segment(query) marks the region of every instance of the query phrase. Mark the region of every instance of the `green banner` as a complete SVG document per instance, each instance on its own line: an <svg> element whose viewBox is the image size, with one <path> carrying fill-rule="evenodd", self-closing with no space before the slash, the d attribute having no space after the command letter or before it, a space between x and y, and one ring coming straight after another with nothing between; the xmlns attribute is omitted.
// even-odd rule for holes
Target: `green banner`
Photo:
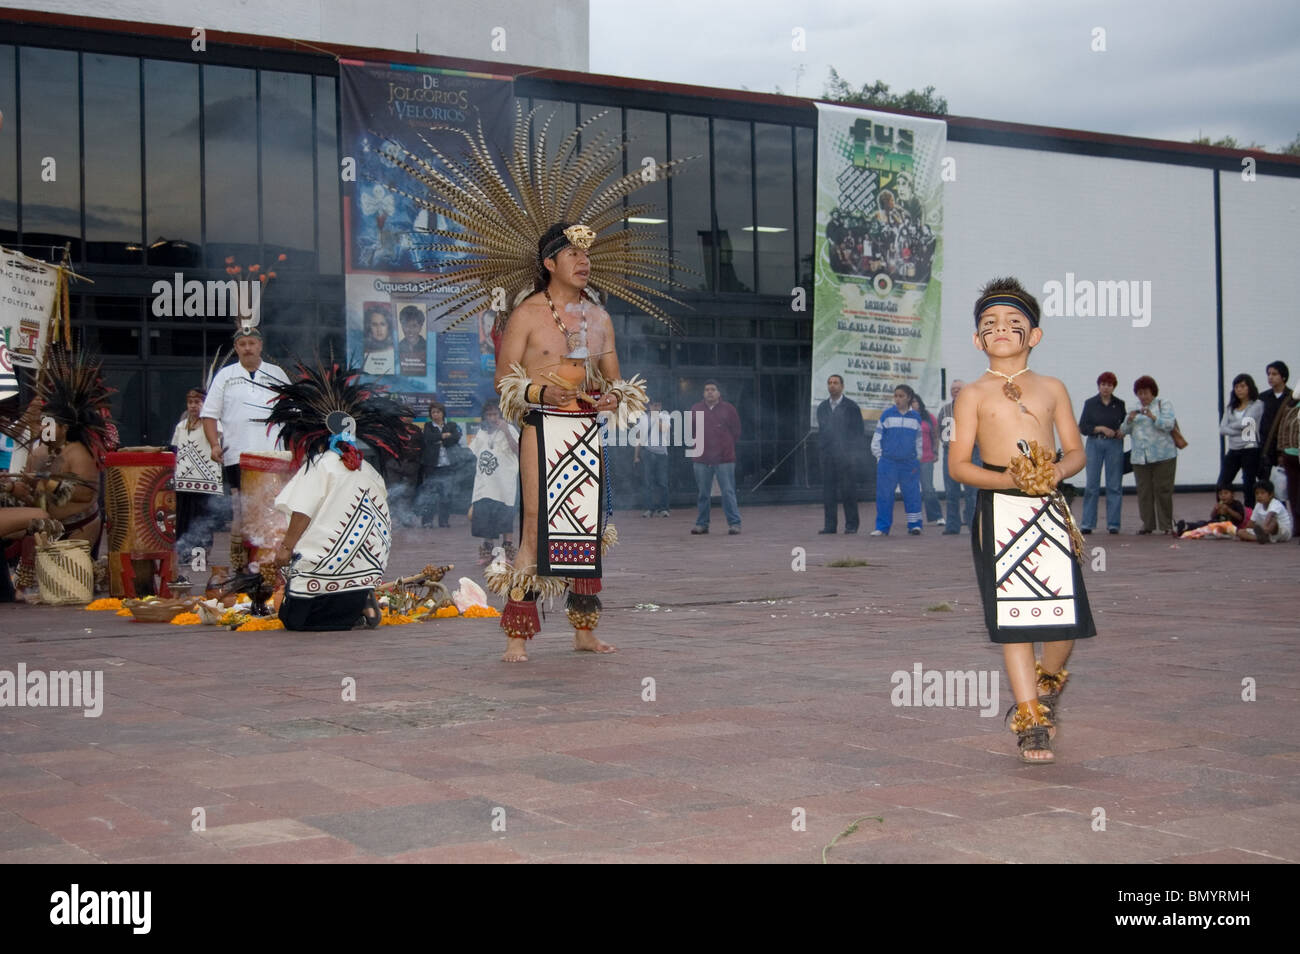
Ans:
<svg viewBox="0 0 1300 954"><path fill-rule="evenodd" d="M860 405L865 419L874 420L892 403L892 393L897 384L908 384L925 398L940 396L940 271L942 259L942 170L946 140L946 122L818 103L816 268L811 409L814 425L816 407L826 396L826 379L834 373L843 376L845 394Z"/></svg>

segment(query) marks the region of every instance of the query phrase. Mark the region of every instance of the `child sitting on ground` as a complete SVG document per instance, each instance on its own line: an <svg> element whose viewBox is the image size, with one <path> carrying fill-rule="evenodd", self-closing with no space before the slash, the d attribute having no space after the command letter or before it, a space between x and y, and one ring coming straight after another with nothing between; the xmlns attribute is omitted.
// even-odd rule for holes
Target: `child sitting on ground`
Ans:
<svg viewBox="0 0 1300 954"><path fill-rule="evenodd" d="M1225 535L1224 524L1230 524L1231 528L1226 535L1234 535L1236 530L1244 525L1246 521L1244 504L1235 498L1231 485L1220 484L1217 488L1217 498L1208 520L1188 522L1180 520L1175 523L1175 528L1179 535L1187 539L1197 539L1208 536Z"/></svg>
<svg viewBox="0 0 1300 954"><path fill-rule="evenodd" d="M1270 543L1284 542L1291 539L1293 527L1292 517L1280 500L1275 497L1272 480L1262 478L1257 480L1255 489L1256 505L1253 510L1249 527L1238 530L1237 535L1238 539L1247 542Z"/></svg>

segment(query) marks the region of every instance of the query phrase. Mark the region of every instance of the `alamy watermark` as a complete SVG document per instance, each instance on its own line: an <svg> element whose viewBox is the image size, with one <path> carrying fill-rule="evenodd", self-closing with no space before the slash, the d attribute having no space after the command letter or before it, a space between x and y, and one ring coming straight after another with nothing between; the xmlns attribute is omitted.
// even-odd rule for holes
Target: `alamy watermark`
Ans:
<svg viewBox="0 0 1300 954"><path fill-rule="evenodd" d="M1152 319L1152 282L1133 280L1098 280L1076 279L1074 272L1067 272L1063 282L1053 280L1044 283L1042 293L1042 314L1047 317L1111 317L1131 319L1132 327L1148 327Z"/></svg>
<svg viewBox="0 0 1300 954"><path fill-rule="evenodd" d="M604 427L602 437L606 446L622 446L638 448L683 447L687 458L699 457L703 451L701 437L704 426L704 412L678 410L653 412L648 410L634 423L628 424L625 416L620 409L612 414L604 412L599 416Z"/></svg>
<svg viewBox="0 0 1300 954"><path fill-rule="evenodd" d="M175 272L172 282L159 279L152 286L153 298L150 311L154 317L240 318L259 315L262 284L261 279L206 280L184 280L182 272Z"/></svg>
<svg viewBox="0 0 1300 954"><path fill-rule="evenodd" d="M102 714L104 701L103 686L103 671L54 671L28 670L25 663L19 663L16 671L0 670L0 707L81 707L85 718L97 718Z"/></svg>
<svg viewBox="0 0 1300 954"><path fill-rule="evenodd" d="M73 883L68 891L56 891L51 894L50 923L54 925L111 925L130 926L134 934L149 934L151 929L151 891L145 890L100 891L82 890L79 884Z"/></svg>
<svg viewBox="0 0 1300 954"><path fill-rule="evenodd" d="M956 707L979 706L981 718L997 716L1000 706L999 671L951 671L925 670L920 662L916 662L911 672L899 670L890 675L894 687L891 694L891 704L897 707Z"/></svg>

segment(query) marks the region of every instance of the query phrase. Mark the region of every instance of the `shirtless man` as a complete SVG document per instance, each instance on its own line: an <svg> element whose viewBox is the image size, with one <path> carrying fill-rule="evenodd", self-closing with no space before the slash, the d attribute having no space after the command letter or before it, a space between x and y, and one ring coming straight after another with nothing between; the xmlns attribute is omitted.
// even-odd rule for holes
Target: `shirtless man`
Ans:
<svg viewBox="0 0 1300 954"><path fill-rule="evenodd" d="M42 425L43 439L35 445L28 459L26 473L17 479L27 485L27 493L41 509L32 511L25 507L10 514L10 520L35 517L42 512L61 524L64 532L63 539L88 541L93 551L98 542L102 527L98 498L100 467L96 455L87 444L86 419L100 427L100 413L97 407L90 409L89 417L76 407L62 401L46 403ZM17 582L20 596L34 585L36 539L30 534L24 539ZM18 498L23 494L15 484L11 491ZM15 529L6 525L6 532Z"/></svg>
<svg viewBox="0 0 1300 954"><path fill-rule="evenodd" d="M606 382L620 379L619 363L614 348L614 333L609 314L584 294L591 269L587 251L565 237L566 222L551 227L538 243L542 273L537 277L541 289L520 303L509 317L497 354L496 386L499 393L514 364L525 369L531 383L526 389L528 403L545 407L562 407L578 400L576 387L559 384L549 375L573 352L585 318L587 342L597 343L587 363L594 364ZM513 567L531 573L536 573L539 521L538 429L526 421L521 428L519 455L522 490L523 523L520 543ZM616 649L596 638L592 628L575 627L574 650L602 653L612 653ZM526 638L510 636L502 660L509 662L526 661ZM620 404L620 394L611 388L594 399L593 411L614 411Z"/></svg>
<svg viewBox="0 0 1300 954"><path fill-rule="evenodd" d="M1005 664L1017 704L1013 729L1019 737L1022 761L1040 764L1054 760L1050 739L1060 694L1068 674L1064 668L1075 639L1096 635L1079 567L1072 550L1069 527L1047 497L1022 494L1006 465L1022 455L1017 442L1036 441L1041 448L1061 448L1064 454L1053 466L1053 486L1084 469L1086 457L1067 391L1061 381L1028 370L1029 351L1042 341L1037 301L1014 279L997 279L987 285L976 303L974 345L988 356L987 373L964 387L954 401L954 428L949 451L949 475L953 481L982 488L972 530L972 543L990 639L1003 645ZM1034 640L1044 641L1041 663L1035 664ZM980 467L971 461L976 445L984 462Z"/></svg>

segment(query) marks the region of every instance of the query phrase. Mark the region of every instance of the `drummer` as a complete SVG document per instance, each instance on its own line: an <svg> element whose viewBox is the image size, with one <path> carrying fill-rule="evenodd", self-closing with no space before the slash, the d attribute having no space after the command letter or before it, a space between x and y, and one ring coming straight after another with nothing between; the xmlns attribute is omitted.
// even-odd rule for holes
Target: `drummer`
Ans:
<svg viewBox="0 0 1300 954"><path fill-rule="evenodd" d="M98 502L101 468L109 437L108 390L103 381L98 364L52 350L39 383L40 421L39 436L27 461L27 480L35 506L62 525L65 540L86 540L95 556L103 523ZM16 583L20 592L35 585L35 538L29 535L25 540Z"/></svg>
<svg viewBox="0 0 1300 954"><path fill-rule="evenodd" d="M212 459L224 465L224 484L230 488L232 504L231 540L231 569L241 570L247 565L248 555L243 543L240 498L240 454L245 453L266 453L277 448L280 430L257 421L266 417L276 397L270 387L287 384L287 376L281 368L262 360L263 339L259 327L245 321L235 333L234 348L239 362L220 369L214 377L200 413L206 438L212 449Z"/></svg>

